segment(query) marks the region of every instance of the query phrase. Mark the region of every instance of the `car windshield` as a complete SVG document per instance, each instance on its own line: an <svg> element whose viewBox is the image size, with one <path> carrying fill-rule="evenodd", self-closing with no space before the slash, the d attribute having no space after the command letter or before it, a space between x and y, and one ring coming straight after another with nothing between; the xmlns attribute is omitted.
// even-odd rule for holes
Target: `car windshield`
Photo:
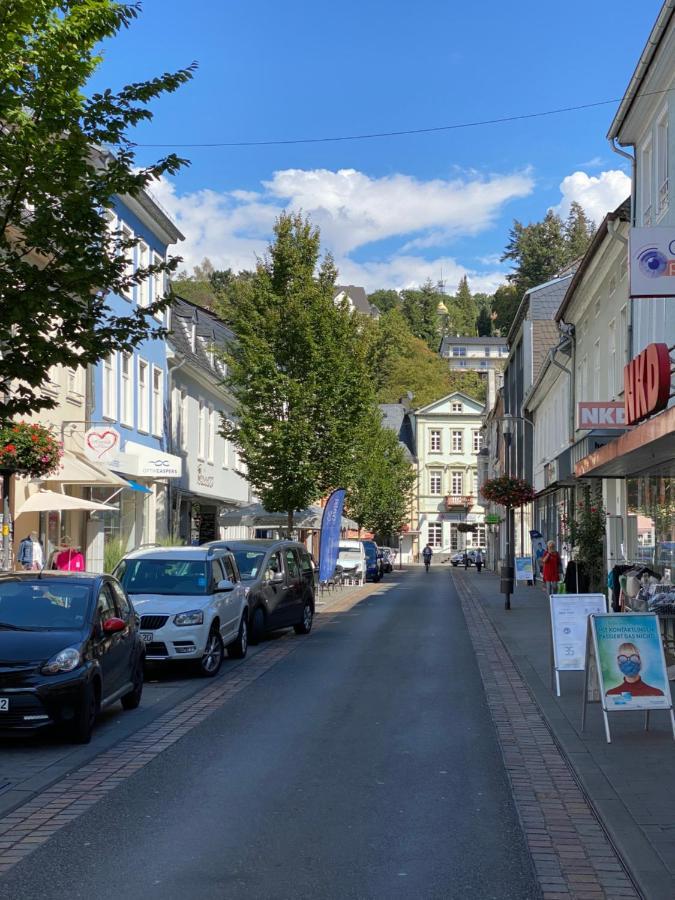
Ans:
<svg viewBox="0 0 675 900"><path fill-rule="evenodd" d="M363 544L364 548L365 554L369 562L375 560L377 557L377 551L374 545L368 544Z"/></svg>
<svg viewBox="0 0 675 900"><path fill-rule="evenodd" d="M265 552L250 550L240 550L234 552L240 574L242 580L253 580L259 575L263 561L265 556Z"/></svg>
<svg viewBox="0 0 675 900"><path fill-rule="evenodd" d="M49 579L36 581L8 581L0 584L0 630L80 630L87 620L90 591L89 585L76 584Z"/></svg>
<svg viewBox="0 0 675 900"><path fill-rule="evenodd" d="M361 556L360 550L353 548L339 548L339 558L352 561L360 560Z"/></svg>
<svg viewBox="0 0 675 900"><path fill-rule="evenodd" d="M207 564L204 559L162 559L143 558L127 560L115 573L129 594L192 595L203 595L207 593L209 582Z"/></svg>

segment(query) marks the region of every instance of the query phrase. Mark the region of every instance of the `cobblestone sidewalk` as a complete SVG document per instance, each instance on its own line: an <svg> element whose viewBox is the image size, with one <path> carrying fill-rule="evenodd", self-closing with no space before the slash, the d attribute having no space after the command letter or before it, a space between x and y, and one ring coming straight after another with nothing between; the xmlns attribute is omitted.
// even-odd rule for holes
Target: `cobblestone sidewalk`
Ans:
<svg viewBox="0 0 675 900"><path fill-rule="evenodd" d="M492 716L495 723L515 801L545 900L615 900L640 897L586 797L580 788L568 763L555 741L539 709L475 594L465 579L452 573L472 639Z"/></svg>

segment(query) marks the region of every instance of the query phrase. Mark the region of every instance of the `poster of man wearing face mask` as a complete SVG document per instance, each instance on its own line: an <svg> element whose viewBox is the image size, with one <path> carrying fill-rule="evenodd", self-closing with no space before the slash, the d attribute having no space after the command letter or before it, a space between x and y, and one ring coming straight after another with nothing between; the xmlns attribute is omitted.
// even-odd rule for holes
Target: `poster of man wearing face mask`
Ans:
<svg viewBox="0 0 675 900"><path fill-rule="evenodd" d="M608 710L635 709L667 709L672 706L660 631L657 617L653 614L624 614L620 615L598 615L592 617L601 691L604 701L603 706Z"/></svg>

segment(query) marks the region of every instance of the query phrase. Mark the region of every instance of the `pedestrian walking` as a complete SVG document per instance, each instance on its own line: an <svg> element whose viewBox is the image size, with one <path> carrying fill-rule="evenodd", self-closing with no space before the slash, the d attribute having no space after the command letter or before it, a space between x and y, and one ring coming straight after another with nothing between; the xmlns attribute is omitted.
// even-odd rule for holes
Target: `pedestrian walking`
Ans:
<svg viewBox="0 0 675 900"><path fill-rule="evenodd" d="M560 555L555 548L555 542L551 540L547 544L547 548L542 557L543 566L542 570L545 587L549 595L555 592L558 583L561 579L562 569L562 561Z"/></svg>
<svg viewBox="0 0 675 900"><path fill-rule="evenodd" d="M483 564L483 556L480 548L476 550L475 559L475 563L478 575L480 574Z"/></svg>
<svg viewBox="0 0 675 900"><path fill-rule="evenodd" d="M423 550L422 554L426 572L428 572L431 560L433 553L433 551L429 543L427 543Z"/></svg>
<svg viewBox="0 0 675 900"><path fill-rule="evenodd" d="M465 549L463 556L463 561L465 569L467 572L470 564L470 559L468 554L466 550Z"/></svg>

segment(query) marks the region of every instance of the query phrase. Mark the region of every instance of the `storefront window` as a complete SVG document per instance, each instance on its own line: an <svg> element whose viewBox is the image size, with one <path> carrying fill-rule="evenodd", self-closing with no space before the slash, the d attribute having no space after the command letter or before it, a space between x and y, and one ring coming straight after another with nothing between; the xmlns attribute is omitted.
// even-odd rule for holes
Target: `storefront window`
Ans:
<svg viewBox="0 0 675 900"><path fill-rule="evenodd" d="M651 476L627 480L627 502L628 514L637 516L637 548L636 553L638 560L657 569L661 575L667 568L674 576L675 556L675 478Z"/></svg>

